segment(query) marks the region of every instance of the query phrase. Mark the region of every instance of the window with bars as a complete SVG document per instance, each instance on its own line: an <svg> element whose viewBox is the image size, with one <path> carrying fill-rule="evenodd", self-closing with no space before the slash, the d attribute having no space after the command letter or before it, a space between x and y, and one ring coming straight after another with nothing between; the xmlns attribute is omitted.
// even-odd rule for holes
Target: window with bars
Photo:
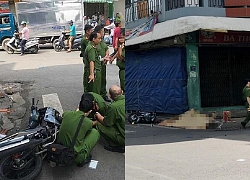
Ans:
<svg viewBox="0 0 250 180"><path fill-rule="evenodd" d="M125 3L126 3L125 10L126 22L129 22L144 18L150 16L154 13L161 11L161 7L162 5L161 1L163 0L126 0Z"/></svg>

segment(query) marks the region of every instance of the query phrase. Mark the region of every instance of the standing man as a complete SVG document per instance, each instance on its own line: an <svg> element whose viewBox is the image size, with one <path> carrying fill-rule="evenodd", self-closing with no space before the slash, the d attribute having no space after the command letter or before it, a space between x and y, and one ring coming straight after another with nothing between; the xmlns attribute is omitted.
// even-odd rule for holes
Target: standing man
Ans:
<svg viewBox="0 0 250 180"><path fill-rule="evenodd" d="M84 94L83 93L81 100L79 104L79 110L77 111L67 111L63 113L63 120L60 129L58 137L58 141L64 145L64 146L69 147L71 144L79 123L82 116L85 116L82 123L80 130L77 137L76 143L74 147L74 150L77 155L75 162L76 162L78 167L82 167L82 166L90 161L92 157L90 153L98 141L100 136L99 132L91 127L94 125L92 121L87 117L91 111L93 106L92 107L92 102L86 98Z"/></svg>
<svg viewBox="0 0 250 180"><path fill-rule="evenodd" d="M121 30L121 23L122 22L119 21L115 22L115 24L116 28L114 29L113 42L114 53L115 55L118 50L119 41L118 40L120 36Z"/></svg>
<svg viewBox="0 0 250 180"><path fill-rule="evenodd" d="M126 32L122 31L119 39L119 43L117 59L117 65L119 68L119 76L121 89L122 89L125 94L125 33Z"/></svg>
<svg viewBox="0 0 250 180"><path fill-rule="evenodd" d="M114 99L114 102L109 105L107 111L107 112L104 116L97 112L95 116L98 122L97 124L97 128L100 133L107 141L109 145L104 147L105 149L113 152L117 152L124 153L125 151L125 97L122 95L123 93L120 87L115 85L113 85L109 90L110 96L113 101Z"/></svg>
<svg viewBox="0 0 250 180"><path fill-rule="evenodd" d="M119 13L116 13L115 21L117 22L121 22L121 17Z"/></svg>
<svg viewBox="0 0 250 180"><path fill-rule="evenodd" d="M89 40L90 41L86 49L84 55L85 55L84 62L85 65L84 70L84 82L88 82L89 83L84 83L86 86L86 92L93 92L99 94L100 94L101 90L101 62L98 55L97 48L98 44L100 44L101 40L101 35L98 33L94 32L90 35Z"/></svg>
<svg viewBox="0 0 250 180"><path fill-rule="evenodd" d="M91 34L93 31L93 27L90 25L85 25L84 32L85 30L85 34L83 36L81 43L81 57L83 57L84 60L84 58L84 56L85 50L89 42L89 38ZM83 63L84 61L83 59Z"/></svg>
<svg viewBox="0 0 250 180"><path fill-rule="evenodd" d="M104 28L110 30L110 36L109 36L111 48L113 44L114 29L116 28L116 27L114 23L113 19L110 19L110 25L105 26Z"/></svg>
<svg viewBox="0 0 250 180"><path fill-rule="evenodd" d="M68 42L69 48L67 52L71 52L72 48L73 42L76 36L76 30L75 25L74 25L72 20L69 21L70 29L70 30L66 32L70 33L70 38L69 36Z"/></svg>
<svg viewBox="0 0 250 180"><path fill-rule="evenodd" d="M106 22L104 16L105 15L101 15L99 21L99 25L104 26L106 25Z"/></svg>
<svg viewBox="0 0 250 180"><path fill-rule="evenodd" d="M107 45L104 41L103 39L104 37L104 27L99 25L100 26L96 26L94 31L100 34L102 39L100 43L97 47L97 51L99 56L99 58L101 61L101 90L100 94L103 98L105 101L110 102L112 101L107 97L106 84L107 84L106 75L106 65L108 60L107 58L109 55L109 49Z"/></svg>
<svg viewBox="0 0 250 180"><path fill-rule="evenodd" d="M245 106L247 109L247 115L244 121L241 122L242 127L245 128L246 124L250 121L250 79L247 79L247 83L246 85L243 89L243 97L245 102Z"/></svg>
<svg viewBox="0 0 250 180"><path fill-rule="evenodd" d="M81 44L81 53L80 57L83 57L83 64L84 62L85 55L84 55L86 47L87 47L89 42L89 38L91 34L93 31L93 27L90 25L85 25L85 28L84 29L85 33L82 39ZM88 80L85 81L84 78L84 74L83 76L83 82L84 92L86 92L86 88L88 83Z"/></svg>
<svg viewBox="0 0 250 180"><path fill-rule="evenodd" d="M22 39L20 44L21 48L21 56L24 55L24 47L27 41L28 39L29 41L29 30L27 26L25 25L27 25L26 21L22 21L21 23L22 27L23 28L21 32L15 33L15 35L22 35Z"/></svg>

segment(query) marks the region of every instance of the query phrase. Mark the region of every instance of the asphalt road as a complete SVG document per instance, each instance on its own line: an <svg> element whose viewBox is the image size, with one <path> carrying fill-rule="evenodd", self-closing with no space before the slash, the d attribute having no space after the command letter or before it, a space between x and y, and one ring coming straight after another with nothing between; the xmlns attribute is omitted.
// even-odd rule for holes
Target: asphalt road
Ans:
<svg viewBox="0 0 250 180"><path fill-rule="evenodd" d="M43 48L39 50L38 54L30 54L22 56L18 54L7 54L4 50L0 51L0 81L11 82L15 81L27 84L29 88L26 99L31 103L32 96L40 100L39 106L43 107L42 100L42 95L54 93L57 93L61 103L63 110L74 110L76 109L83 91L82 81L83 67L82 61L79 55L79 51L68 53L64 51L56 53L53 49ZM85 179L94 180L98 179L107 180L120 180L125 179L125 154L112 153L103 149L105 142L102 138L93 150L92 154L93 158L91 159L98 161L97 169L91 169L87 166L80 168L75 166L69 167L56 167L52 168L47 162L44 162L43 169L37 180L70 180ZM118 67L114 64L107 66L107 88L114 84L119 85L118 72ZM23 125L27 124L27 119L23 119ZM31 104L27 103L27 107Z"/></svg>
<svg viewBox="0 0 250 180"><path fill-rule="evenodd" d="M219 180L240 180L249 180L250 153L250 129L243 130L227 131L203 130L193 130L177 129L157 126L151 127L148 125L132 125L126 124L126 159L125 168L126 180L212 180L210 179Z"/></svg>

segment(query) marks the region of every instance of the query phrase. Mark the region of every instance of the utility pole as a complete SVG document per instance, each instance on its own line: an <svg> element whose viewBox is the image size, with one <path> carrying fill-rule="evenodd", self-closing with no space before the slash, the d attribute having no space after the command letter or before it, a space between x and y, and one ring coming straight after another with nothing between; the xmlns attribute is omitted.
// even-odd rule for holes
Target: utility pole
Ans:
<svg viewBox="0 0 250 180"><path fill-rule="evenodd" d="M81 0L81 8L82 22L82 35L86 34L85 33L84 28L85 28L84 19L84 0Z"/></svg>

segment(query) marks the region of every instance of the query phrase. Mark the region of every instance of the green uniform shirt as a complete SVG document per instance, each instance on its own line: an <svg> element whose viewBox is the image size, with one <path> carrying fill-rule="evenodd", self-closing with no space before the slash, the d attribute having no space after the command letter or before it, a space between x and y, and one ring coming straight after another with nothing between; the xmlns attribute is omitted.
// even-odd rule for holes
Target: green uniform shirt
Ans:
<svg viewBox="0 0 250 180"><path fill-rule="evenodd" d="M109 49L106 43L102 40L98 46L97 47L98 56L99 54L102 58L106 56L106 51Z"/></svg>
<svg viewBox="0 0 250 180"><path fill-rule="evenodd" d="M105 115L107 110L107 106L104 99L103 100L102 96L93 92L88 92L93 95L94 99L94 100L98 105L100 114L103 115Z"/></svg>
<svg viewBox="0 0 250 180"><path fill-rule="evenodd" d="M121 95L112 103L108 106L107 112L105 116L104 115L104 120L103 120L105 125L108 126L112 126L119 132L121 136L125 138L125 99L124 95Z"/></svg>
<svg viewBox="0 0 250 180"><path fill-rule="evenodd" d="M243 88L243 97L245 102L246 100L245 105L245 107L248 108L249 106L248 102L247 101L247 97L250 97L250 87L246 86Z"/></svg>
<svg viewBox="0 0 250 180"><path fill-rule="evenodd" d="M94 46L92 42L90 42L86 48L85 52L84 56L85 55L84 61L86 69L87 68L89 68L89 63L92 61L94 61L94 65L95 69L100 70L101 70L101 61L99 59L98 53L96 48L94 48Z"/></svg>
<svg viewBox="0 0 250 180"><path fill-rule="evenodd" d="M72 141L78 126L80 120L83 115L84 117L84 113L81 111L67 111L63 113L63 120L59 130L58 141L64 145L65 146L70 147ZM89 118L85 117L84 119L77 138L76 143L74 147L75 152L78 153L85 148L83 146L84 139L86 135L92 128L92 122Z"/></svg>
<svg viewBox="0 0 250 180"><path fill-rule="evenodd" d="M81 44L81 52L84 58L84 56L85 50L88 45L89 41L90 40L86 39L86 34L85 34L82 39Z"/></svg>
<svg viewBox="0 0 250 180"><path fill-rule="evenodd" d="M121 59L117 58L117 66L120 68L118 69L125 70L125 61L123 60L119 60ZM125 57L125 48L123 48L122 51L122 57L126 58Z"/></svg>

